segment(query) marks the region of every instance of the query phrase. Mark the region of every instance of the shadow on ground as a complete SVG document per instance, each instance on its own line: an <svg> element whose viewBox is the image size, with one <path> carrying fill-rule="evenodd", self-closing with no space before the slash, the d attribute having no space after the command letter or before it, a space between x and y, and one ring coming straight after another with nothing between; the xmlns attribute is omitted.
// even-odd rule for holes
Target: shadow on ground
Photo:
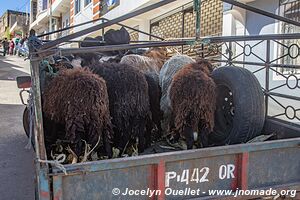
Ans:
<svg viewBox="0 0 300 200"><path fill-rule="evenodd" d="M2 57L0 57L0 80L8 80L15 81L16 77L19 76L23 76L28 75L30 74L17 70L19 68L20 69L24 69L24 68L19 66L8 63L6 62L10 60L9 59L5 59ZM13 69L16 68L18 68L17 69Z"/></svg>
<svg viewBox="0 0 300 200"><path fill-rule="evenodd" d="M19 200L34 200L34 154L32 149L24 149L28 141L22 126L22 117L24 106L22 105L12 105L0 104L0 173L0 195L1 195L0 199Z"/></svg>

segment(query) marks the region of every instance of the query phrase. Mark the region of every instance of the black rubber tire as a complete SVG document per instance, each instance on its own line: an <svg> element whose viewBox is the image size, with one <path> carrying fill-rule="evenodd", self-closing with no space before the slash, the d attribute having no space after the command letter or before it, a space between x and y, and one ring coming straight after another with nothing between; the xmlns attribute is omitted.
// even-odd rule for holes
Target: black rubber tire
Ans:
<svg viewBox="0 0 300 200"><path fill-rule="evenodd" d="M212 76L217 85L218 92L217 105L217 109L215 113L215 127L213 133L211 133L209 139L211 144L215 144L219 145L244 143L257 136L260 135L264 125L265 119L265 108L264 95L260 84L255 76L247 69L239 67L221 67L213 71ZM226 111L224 102L230 105L229 100L233 104L234 110L230 108L231 112ZM227 92L229 97L225 100Z"/></svg>
<svg viewBox="0 0 300 200"><path fill-rule="evenodd" d="M29 111L27 107L26 107L23 112L23 127L27 136L28 138L29 136L30 130L30 126L29 128L30 125L29 120L30 120L29 115Z"/></svg>
<svg viewBox="0 0 300 200"><path fill-rule="evenodd" d="M23 112L23 127L28 138L29 138L30 130L30 114L28 108L29 107L26 107ZM35 150L34 139L34 133L32 133L31 142L32 145Z"/></svg>

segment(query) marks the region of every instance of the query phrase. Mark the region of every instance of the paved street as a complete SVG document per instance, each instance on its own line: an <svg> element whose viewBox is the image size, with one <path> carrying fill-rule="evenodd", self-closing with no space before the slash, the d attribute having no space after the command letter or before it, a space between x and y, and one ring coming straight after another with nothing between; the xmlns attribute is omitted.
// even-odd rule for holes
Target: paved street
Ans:
<svg viewBox="0 0 300 200"><path fill-rule="evenodd" d="M22 114L24 107L21 103L19 96L19 90L17 87L15 79L17 76L29 74L29 63L22 58L11 56L3 57L1 54L0 59L0 170L0 199L7 200L34 200L34 166L33 162L34 154L32 149L30 150L25 149L27 142L27 138L24 132L22 124Z"/></svg>

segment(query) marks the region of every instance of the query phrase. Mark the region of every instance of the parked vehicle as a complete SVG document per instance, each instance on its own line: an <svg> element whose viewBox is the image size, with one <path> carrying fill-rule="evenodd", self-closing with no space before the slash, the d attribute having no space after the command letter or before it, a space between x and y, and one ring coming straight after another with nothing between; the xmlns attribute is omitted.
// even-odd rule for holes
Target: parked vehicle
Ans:
<svg viewBox="0 0 300 200"><path fill-rule="evenodd" d="M18 44L17 50L16 51L18 56L28 57L29 55L28 41L25 41L23 44L23 45Z"/></svg>
<svg viewBox="0 0 300 200"><path fill-rule="evenodd" d="M34 142L36 157L36 199L44 200L61 199L219 199L232 199L238 190L246 190L287 189L300 192L300 126L290 120L300 120L297 114L299 107L287 106L282 105L284 113L280 115L270 115L268 102L276 97L288 99L298 102L296 106L300 105L299 97L274 92L274 87L269 85L269 73L274 67L285 68L284 64L275 63L270 61L271 41L286 40L300 38L300 34L279 35L214 37L178 40L106 46L102 46L74 49L52 49L57 45L83 35L149 11L172 2L171 0L165 0L138 10L112 21L91 27L83 32L75 33L41 45L36 52L37 56L31 59L32 81L32 93L33 107L36 112L31 119L35 133ZM227 65L228 70L224 67L217 69L213 75L215 79L219 90L223 91L219 100L218 111L219 129L212 139L220 145L226 143L231 145L162 153L73 164L63 165L57 160L50 160L46 155L43 126L40 80L40 64L44 58L55 54L66 55L74 53L89 53L93 51L114 51L142 47L175 46L199 44L203 59L207 58L215 52L221 52L222 57L210 59L220 66ZM233 48L232 44L238 42L245 49L251 47L249 42L257 41L266 45L266 54L262 62L240 61L232 57ZM244 144L237 144L252 136L256 136L257 130L265 135L272 135L273 141L265 141L261 137ZM264 74L266 82L262 91L254 75L261 70L265 70ZM253 74L242 68L234 68L234 64L245 64L257 67ZM229 194L211 195L212 190L227 190ZM252 199L263 195L247 195L235 199ZM36 42L36 37L32 35L30 47L40 43ZM145 191L145 195L136 195L136 190ZM292 89L299 90L298 83L300 79L296 79L298 84ZM281 116L286 116L287 120L277 119ZM131 195L125 195L128 190L133 191ZM289 77L284 85L289 87ZM153 191L156 193L151 196L147 191ZM226 46L226 51L219 51L222 47ZM290 109L294 111L292 117L288 111ZM180 190L181 195L172 193ZM199 190L200 193L190 192ZM254 127L248 124L255 123ZM195 4L200 2L195 0Z"/></svg>

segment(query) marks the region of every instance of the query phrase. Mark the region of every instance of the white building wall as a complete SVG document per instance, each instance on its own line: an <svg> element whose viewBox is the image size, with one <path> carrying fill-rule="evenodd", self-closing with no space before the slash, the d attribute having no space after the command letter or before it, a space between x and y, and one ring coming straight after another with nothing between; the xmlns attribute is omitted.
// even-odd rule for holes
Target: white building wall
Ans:
<svg viewBox="0 0 300 200"><path fill-rule="evenodd" d="M188 3L192 2L192 0L179 0L181 1L176 1L160 8L154 10L131 19L124 22L127 25L134 27L138 26L140 30L150 33L150 23L151 19L153 19L159 16L169 12L179 7ZM138 0L140 1L132 0L127 0L125 1L121 1L119 6L114 9L106 14L105 13L104 18L111 19L118 17L151 4L158 2L157 0ZM149 36L139 33L139 39L142 40L149 40Z"/></svg>
<svg viewBox="0 0 300 200"><path fill-rule="evenodd" d="M77 24L83 23L89 21L93 19L93 5L92 1L89 5L85 6L84 5L84 0L81 0L81 7L80 12L74 15L74 22L75 26ZM74 32L77 32L84 29L91 27L93 24L91 23L89 24L75 28L74 27Z"/></svg>
<svg viewBox="0 0 300 200"><path fill-rule="evenodd" d="M179 7L192 1L193 0L181 0L170 4L149 12L122 22L122 23L132 27L139 27L139 29L146 32L150 32L150 20L155 18L172 10ZM103 17L111 20L121 16L129 13L133 11L154 3L159 1L155 0L121 0L119 5L104 15ZM74 21L75 24L82 23L93 19L92 12L92 6L89 8L83 8L83 0L82 0L81 5L81 12L75 14ZM77 32L91 26L92 24L87 24L89 25L82 26L74 29L75 32ZM139 40L149 40L149 36L143 34L139 34ZM89 34L92 36L101 35L100 29L97 33ZM121 26L111 26L113 27L106 28L106 30L110 28L118 29ZM94 23L97 24L102 23L101 21ZM78 39L82 39L82 37Z"/></svg>
<svg viewBox="0 0 300 200"><path fill-rule="evenodd" d="M65 28L70 26L70 11L67 12L62 15L62 27L60 28ZM69 30L67 31L65 31L61 34L64 36L68 35L69 34Z"/></svg>
<svg viewBox="0 0 300 200"><path fill-rule="evenodd" d="M148 19L144 19L146 20L143 20L138 23L139 29L140 30L144 31L145 32L150 33L150 20ZM145 35L146 34L139 33L139 40L141 41L145 41L149 40L149 36Z"/></svg>
<svg viewBox="0 0 300 200"><path fill-rule="evenodd" d="M46 5L45 3L50 2L47 0L37 0L37 6L39 11L36 16L36 20L31 22L30 27L30 29L34 29L35 30L37 35L62 28L62 22L67 19L70 18L70 1L68 0L55 0L52 5L44 6L47 9L41 10L43 8L43 3ZM44 38L45 39L52 39L50 40L56 39L56 38L61 36L60 32ZM52 24L52 27L50 27L50 21L49 19L52 14L53 22L57 24ZM50 10L51 7L51 12Z"/></svg>
<svg viewBox="0 0 300 200"><path fill-rule="evenodd" d="M129 13L134 10L149 2L151 2L151 0L128 0L124 1L121 0L120 3L121 4L109 12L104 15L103 17L109 19L113 19L122 15Z"/></svg>

